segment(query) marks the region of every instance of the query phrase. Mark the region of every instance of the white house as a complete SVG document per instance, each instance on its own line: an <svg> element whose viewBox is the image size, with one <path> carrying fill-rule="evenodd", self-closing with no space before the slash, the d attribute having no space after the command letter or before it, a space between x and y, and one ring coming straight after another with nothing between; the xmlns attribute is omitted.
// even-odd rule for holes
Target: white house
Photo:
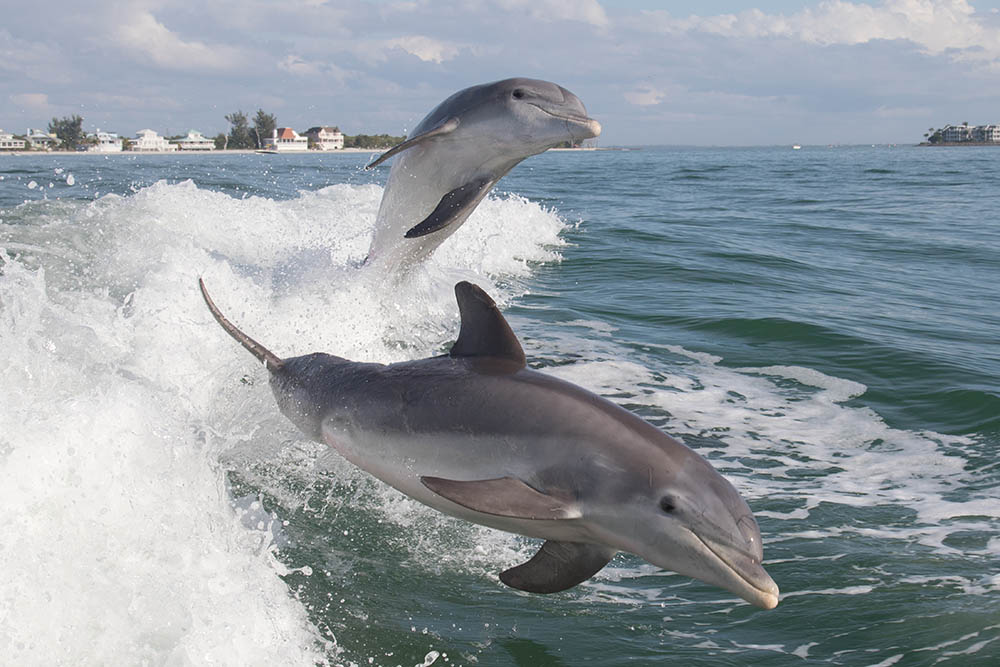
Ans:
<svg viewBox="0 0 1000 667"><path fill-rule="evenodd" d="M263 141L263 149L267 150L283 152L288 151L304 151L308 149L308 141L307 137L300 135L292 129L286 127L284 128L276 128L272 137L265 138Z"/></svg>
<svg viewBox="0 0 1000 667"><path fill-rule="evenodd" d="M180 150L189 151L206 151L215 149L215 140L204 137L201 132L194 130L189 130L187 136L176 141L176 145Z"/></svg>
<svg viewBox="0 0 1000 667"><path fill-rule="evenodd" d="M991 125L971 126L964 124L959 126L953 125L947 125L941 130L942 140L947 143L960 143L964 142L985 143L1000 143L1000 125Z"/></svg>
<svg viewBox="0 0 1000 667"><path fill-rule="evenodd" d="M971 141L971 132L972 128L966 125L961 125L957 126L953 125L947 125L942 130L942 138L944 142L955 143L967 141Z"/></svg>
<svg viewBox="0 0 1000 667"><path fill-rule="evenodd" d="M23 150L27 143L22 139L15 139L13 135L0 129L0 150Z"/></svg>
<svg viewBox="0 0 1000 667"><path fill-rule="evenodd" d="M122 151L122 139L115 133L102 132L98 129L94 135L88 135L88 139L96 139L96 143L87 147L88 152L97 152L110 153Z"/></svg>
<svg viewBox="0 0 1000 667"><path fill-rule="evenodd" d="M160 136L154 131L150 129L146 129L138 131L129 150L136 152L168 152L177 150L177 146L169 142L165 138Z"/></svg>
<svg viewBox="0 0 1000 667"><path fill-rule="evenodd" d="M313 127L306 131L305 135L312 143L312 147L318 150L336 150L344 148L344 136L337 127L321 126L323 127Z"/></svg>
<svg viewBox="0 0 1000 667"><path fill-rule="evenodd" d="M986 125L978 126L973 130L973 140L977 142L992 143L1000 143L1000 125L990 124Z"/></svg>
<svg viewBox="0 0 1000 667"><path fill-rule="evenodd" d="M26 140L30 148L35 149L50 150L56 146L59 141L56 135L48 133L39 129L28 128L26 132Z"/></svg>

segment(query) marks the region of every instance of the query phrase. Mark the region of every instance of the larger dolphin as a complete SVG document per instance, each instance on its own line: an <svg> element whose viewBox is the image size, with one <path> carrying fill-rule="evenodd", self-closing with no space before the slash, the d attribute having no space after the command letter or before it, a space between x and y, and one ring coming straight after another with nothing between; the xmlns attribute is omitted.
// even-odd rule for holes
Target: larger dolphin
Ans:
<svg viewBox="0 0 1000 667"><path fill-rule="evenodd" d="M568 90L550 82L524 78L512 78L496 82L473 86L457 92L438 105L414 128L408 139L380 156L368 169L396 155L383 195L368 256L368 262L386 261L404 269L432 252L463 223L495 184L521 160L564 142L577 142L600 135L600 124L589 117L580 99Z"/></svg>
<svg viewBox="0 0 1000 667"><path fill-rule="evenodd" d="M717 585L766 610L778 604L778 588L763 568L760 532L751 511L734 487L701 456L630 412L578 386L526 368L522 347L491 299L477 286L461 281L455 289L461 314L461 333L448 355L394 364L358 363L320 352L282 360L237 329L219 311L199 281L205 302L222 327L269 368L271 386L281 411L311 439L328 444L348 460L423 504L467 521L546 540L533 559L499 574L505 584L529 592L552 593L577 585L602 569L619 550L633 553L658 566Z"/></svg>

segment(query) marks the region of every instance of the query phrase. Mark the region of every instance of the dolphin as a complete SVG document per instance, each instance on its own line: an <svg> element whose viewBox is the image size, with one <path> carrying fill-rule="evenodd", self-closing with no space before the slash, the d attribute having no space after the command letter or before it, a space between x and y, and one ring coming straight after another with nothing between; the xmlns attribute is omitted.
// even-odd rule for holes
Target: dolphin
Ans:
<svg viewBox="0 0 1000 667"><path fill-rule="evenodd" d="M430 254L449 236L456 231L498 181L522 160L565 142L577 142L600 135L600 124L589 117L580 99L568 90L550 82L524 78L513 78L466 88L445 99L418 124L406 140L384 153L365 168L370 169L396 155L377 215L374 235L368 255L368 262L385 261L404 270Z"/></svg>
<svg viewBox="0 0 1000 667"><path fill-rule="evenodd" d="M779 589L763 568L759 526L738 491L699 454L620 406L578 386L527 368L523 348L491 298L476 285L461 281L455 288L462 322L458 338L447 355L393 364L359 363L321 352L281 359L235 327L221 314L199 279L203 299L220 326L269 369L270 384L281 412L308 437L331 447L350 462L420 502L459 519L546 541L532 559L499 574L503 584L532 593L554 593L573 587L598 573L620 550L633 553L655 565L724 588L761 609L777 606Z"/></svg>

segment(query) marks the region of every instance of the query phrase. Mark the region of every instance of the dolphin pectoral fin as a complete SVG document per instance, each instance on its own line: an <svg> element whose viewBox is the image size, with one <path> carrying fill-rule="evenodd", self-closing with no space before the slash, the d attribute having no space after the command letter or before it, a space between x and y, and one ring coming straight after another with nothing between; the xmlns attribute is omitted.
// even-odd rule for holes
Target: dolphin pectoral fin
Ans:
<svg viewBox="0 0 1000 667"><path fill-rule="evenodd" d="M529 486L520 480L510 477L485 480L463 481L450 480L442 478L422 476L420 479L424 486L443 498L469 509L491 515L523 519L544 520L554 520L579 518L580 513L572 500L542 493Z"/></svg>
<svg viewBox="0 0 1000 667"><path fill-rule="evenodd" d="M530 561L504 571L500 575L501 581L508 586L528 592L547 594L566 590L590 578L598 572L614 557L616 550L607 546L583 543L548 540Z"/></svg>
<svg viewBox="0 0 1000 667"><path fill-rule="evenodd" d="M459 219L464 214L470 213L490 188L495 184L496 180L492 178L483 177L464 184L446 193L428 217L410 229L404 234L404 238L417 238L440 230Z"/></svg>
<svg viewBox="0 0 1000 667"><path fill-rule="evenodd" d="M509 362L510 369L517 370L526 367L526 358L520 343L494 302L480 287L466 281L461 281L454 286L461 317L461 326L459 336L449 352L450 357L485 357Z"/></svg>
<svg viewBox="0 0 1000 667"><path fill-rule="evenodd" d="M366 170L374 167L393 156L426 140L452 132L459 126L461 120L457 117L451 117L441 124L434 128L428 131L410 138L391 148L365 167Z"/></svg>

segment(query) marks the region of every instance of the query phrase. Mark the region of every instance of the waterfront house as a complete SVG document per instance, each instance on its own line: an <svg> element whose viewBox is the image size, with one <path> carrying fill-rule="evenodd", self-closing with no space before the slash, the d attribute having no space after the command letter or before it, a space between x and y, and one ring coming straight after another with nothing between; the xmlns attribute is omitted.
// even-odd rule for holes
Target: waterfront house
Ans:
<svg viewBox="0 0 1000 667"><path fill-rule="evenodd" d="M215 140L204 137L201 132L194 130L189 130L187 136L180 139L176 140L176 144L180 150L187 151L206 151L215 149Z"/></svg>
<svg viewBox="0 0 1000 667"><path fill-rule="evenodd" d="M313 127L306 131L305 135L311 143L311 147L318 150L336 150L344 148L344 136L337 127L321 126L323 127Z"/></svg>
<svg viewBox="0 0 1000 667"><path fill-rule="evenodd" d="M25 140L15 138L13 134L4 131L0 128L0 150L22 150L25 148L26 144Z"/></svg>
<svg viewBox="0 0 1000 667"><path fill-rule="evenodd" d="M166 139L158 135L158 133L150 129L145 129L137 132L136 137L132 142L129 150L135 152L168 152L177 150L177 146L171 143Z"/></svg>
<svg viewBox="0 0 1000 667"><path fill-rule="evenodd" d="M50 134L40 129L28 128L25 136L29 148L37 150L50 150L56 147L59 142L58 138L55 134Z"/></svg>
<svg viewBox="0 0 1000 667"><path fill-rule="evenodd" d="M973 141L984 143L1000 143L1000 125L992 124L975 127L973 131Z"/></svg>
<svg viewBox="0 0 1000 667"><path fill-rule="evenodd" d="M942 130L942 141L949 143L957 143L971 141L972 129L969 125L946 125Z"/></svg>
<svg viewBox="0 0 1000 667"><path fill-rule="evenodd" d="M99 128L94 134L88 135L88 139L94 142L86 148L88 152L114 153L122 151L122 139L115 133L102 132Z"/></svg>
<svg viewBox="0 0 1000 667"><path fill-rule="evenodd" d="M941 131L941 141L948 143L1000 143L1000 125L992 124L977 126L970 126L966 124L960 125L946 125Z"/></svg>
<svg viewBox="0 0 1000 667"><path fill-rule="evenodd" d="M272 137L268 137L263 140L263 150L283 152L288 151L303 151L308 149L308 141L307 137L300 135L291 128L284 127L275 129Z"/></svg>

